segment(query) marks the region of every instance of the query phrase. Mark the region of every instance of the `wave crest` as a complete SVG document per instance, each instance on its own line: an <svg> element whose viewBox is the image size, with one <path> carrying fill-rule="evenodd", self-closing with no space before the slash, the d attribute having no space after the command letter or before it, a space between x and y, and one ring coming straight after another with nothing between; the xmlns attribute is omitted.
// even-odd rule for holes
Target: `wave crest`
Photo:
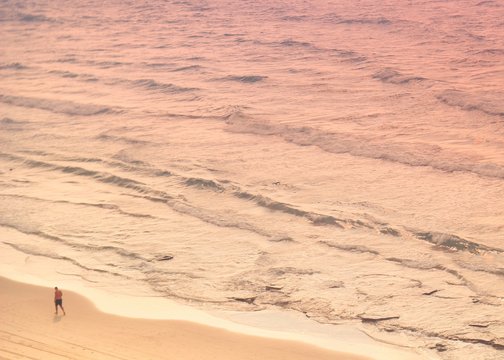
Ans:
<svg viewBox="0 0 504 360"><path fill-rule="evenodd" d="M14 63L4 64L0 65L0 70L23 70L28 69L28 66L22 64L18 62L16 62Z"/></svg>
<svg viewBox="0 0 504 360"><path fill-rule="evenodd" d="M490 251L499 253L504 252L504 250L490 247L474 242L461 238L458 235L435 232L419 232L414 235L419 239L427 241L441 248L457 251L466 251L474 254L478 254L482 251Z"/></svg>
<svg viewBox="0 0 504 360"><path fill-rule="evenodd" d="M133 86L137 87L141 87L149 90L160 91L164 93L179 93L193 91L198 89L192 88L182 87L169 83L161 83L151 79L138 79L140 80L135 80L131 82Z"/></svg>
<svg viewBox="0 0 504 360"><path fill-rule="evenodd" d="M476 97L468 93L453 89L451 89L443 92L437 96L438 100L448 105L460 108L466 111L479 111L492 116L504 117L504 106L502 103L502 94L486 95Z"/></svg>
<svg viewBox="0 0 504 360"><path fill-rule="evenodd" d="M392 21L384 17L364 17L346 18L334 13L330 13L323 16L323 20L330 23L334 24L353 25L388 25L392 24Z"/></svg>
<svg viewBox="0 0 504 360"><path fill-rule="evenodd" d="M230 75L223 78L222 78L216 80L225 81L230 81L243 83L247 84L251 84L263 81L263 80L267 79L267 76L257 75L242 75L244 76L236 75Z"/></svg>
<svg viewBox="0 0 504 360"><path fill-rule="evenodd" d="M397 85L403 84L407 84L413 82L418 82L426 80L426 78L419 76L407 76L402 74L398 71L391 68L386 68L374 73L372 77L386 83L399 84Z"/></svg>
<svg viewBox="0 0 504 360"><path fill-rule="evenodd" d="M458 171L474 173L483 176L504 179L504 166L499 164L475 162L461 154L454 154L445 151L439 146L421 143L414 144L410 143L383 143L371 141L363 136L357 136L349 133L329 132L306 126L298 127L287 125L279 125L266 121L257 120L238 110L233 112L225 118L228 126L227 131L241 133L247 133L264 136L277 136L288 142L301 146L316 146L324 151L337 154L347 153L351 155L399 163L410 166L429 166L437 170L448 172ZM458 161L453 161L455 155Z"/></svg>
<svg viewBox="0 0 504 360"><path fill-rule="evenodd" d="M112 112L112 111L109 107L92 104L83 104L70 101L56 100L41 98L4 95L0 94L0 102L11 105L27 108L33 108L70 115L89 116L102 114Z"/></svg>

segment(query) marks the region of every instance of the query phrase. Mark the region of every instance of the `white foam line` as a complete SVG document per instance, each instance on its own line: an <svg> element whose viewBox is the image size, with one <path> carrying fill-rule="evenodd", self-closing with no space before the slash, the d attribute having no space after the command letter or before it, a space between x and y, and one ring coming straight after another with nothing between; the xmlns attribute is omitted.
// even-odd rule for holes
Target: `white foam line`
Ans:
<svg viewBox="0 0 504 360"><path fill-rule="evenodd" d="M248 312L228 311L209 313L183 305L162 297L132 296L114 293L108 291L87 286L77 279L65 279L63 289L75 292L87 298L102 312L125 317L162 320L181 320L223 329L242 334L269 338L302 342L330 350L366 356L378 360L400 360L439 359L431 355L421 354L412 350L407 350L381 343L370 338L355 327L347 325L328 325L320 324L295 312L271 311ZM52 288L54 280L49 281L31 274L22 273L17 269L6 264L0 264L0 275L15 281ZM55 278L62 276L58 274Z"/></svg>

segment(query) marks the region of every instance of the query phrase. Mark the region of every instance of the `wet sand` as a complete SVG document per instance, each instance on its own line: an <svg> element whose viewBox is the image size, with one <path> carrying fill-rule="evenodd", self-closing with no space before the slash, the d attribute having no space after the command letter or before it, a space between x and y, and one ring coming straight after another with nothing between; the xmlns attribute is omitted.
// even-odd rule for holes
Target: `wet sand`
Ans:
<svg viewBox="0 0 504 360"><path fill-rule="evenodd" d="M76 293L63 290L67 316L61 314L55 315L52 301L53 289L14 282L0 277L0 325L0 358L5 359L117 359L218 359L222 360L233 359L288 359L292 360L311 359L333 359L364 360L364 357L329 351L301 343L242 335L211 327L183 321L135 319L106 314L99 311L90 301Z"/></svg>

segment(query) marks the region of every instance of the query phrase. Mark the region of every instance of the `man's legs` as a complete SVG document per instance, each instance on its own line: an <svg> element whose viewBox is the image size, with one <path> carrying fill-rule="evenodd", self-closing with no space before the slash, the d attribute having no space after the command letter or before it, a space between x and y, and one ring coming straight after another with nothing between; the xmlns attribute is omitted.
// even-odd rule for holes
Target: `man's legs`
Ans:
<svg viewBox="0 0 504 360"><path fill-rule="evenodd" d="M58 306L60 307L63 312L63 315L66 315L65 311L62 304L62 301L55 301L55 313L57 316L58 312Z"/></svg>

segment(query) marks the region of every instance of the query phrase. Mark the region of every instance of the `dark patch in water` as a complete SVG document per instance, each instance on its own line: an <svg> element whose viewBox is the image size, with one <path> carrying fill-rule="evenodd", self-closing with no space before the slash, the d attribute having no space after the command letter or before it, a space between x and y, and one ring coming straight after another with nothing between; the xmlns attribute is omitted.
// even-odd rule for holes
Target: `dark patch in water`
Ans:
<svg viewBox="0 0 504 360"><path fill-rule="evenodd" d="M395 70L391 68L386 68L375 73L374 73L372 77L386 83L399 84L407 84L411 82L417 82L426 80L425 78L418 76L406 76Z"/></svg>
<svg viewBox="0 0 504 360"><path fill-rule="evenodd" d="M225 191L223 187L212 180L208 180L199 178L190 178L185 181L185 184L189 186L193 186L201 188L206 188L211 189L211 190L220 192Z"/></svg>
<svg viewBox="0 0 504 360"><path fill-rule="evenodd" d="M397 237L401 236L400 235L400 232L394 229L389 227L385 227L385 228L380 229L380 233L387 235L391 235Z"/></svg>
<svg viewBox="0 0 504 360"><path fill-rule="evenodd" d="M436 290L432 290L427 292L422 293L422 295L430 296L431 295L436 293L440 291L439 289L434 289Z"/></svg>
<svg viewBox="0 0 504 360"><path fill-rule="evenodd" d="M245 192L235 192L234 195L242 199L250 200L254 200L257 204L261 206L272 210L284 212L290 214L297 216L304 216L309 214L305 211L299 210L292 207L286 204L275 201L260 195L255 195Z"/></svg>
<svg viewBox="0 0 504 360"><path fill-rule="evenodd" d="M175 72L190 71L196 70L200 70L202 67L199 65L191 65L189 66L185 66L177 68L171 71Z"/></svg>
<svg viewBox="0 0 504 360"><path fill-rule="evenodd" d="M310 43L306 42L300 42L295 40L289 39L285 39L287 40L283 40L280 44L284 46L293 47L312 47L314 46Z"/></svg>
<svg viewBox="0 0 504 360"><path fill-rule="evenodd" d="M196 90L195 88L188 88L182 87L169 83L160 83L154 80L150 79L140 79L132 81L132 85L145 88L149 90L154 90L161 91L165 93L175 93L186 92Z"/></svg>
<svg viewBox="0 0 504 360"><path fill-rule="evenodd" d="M25 14L21 14L23 13L19 14L19 21L26 22L52 22L53 20L43 15Z"/></svg>
<svg viewBox="0 0 504 360"><path fill-rule="evenodd" d="M232 297L228 299L234 300L239 302L243 302L249 304L253 304L255 301L257 297L250 297L246 298L236 297Z"/></svg>
<svg viewBox="0 0 504 360"><path fill-rule="evenodd" d="M147 141L131 138L121 136L117 136L105 134L101 134L97 136L96 135L96 139L103 140L103 141L122 142L129 144L136 145L145 145L152 144Z"/></svg>
<svg viewBox="0 0 504 360"><path fill-rule="evenodd" d="M367 248L367 247L360 245L344 244L340 244L332 242L326 241L319 241L319 243L326 246L344 251L346 251L356 253L368 253L374 255L379 255L379 252L375 250Z"/></svg>
<svg viewBox="0 0 504 360"><path fill-rule="evenodd" d="M0 124L9 126L12 125L19 125L28 123L29 122L16 120L6 117L5 117L0 120Z"/></svg>
<svg viewBox="0 0 504 360"><path fill-rule="evenodd" d="M389 25L393 22L384 17L372 18L368 17L358 18L344 18L334 13L329 13L331 14L327 14L323 17L325 21L335 24L352 25Z"/></svg>
<svg viewBox="0 0 504 360"><path fill-rule="evenodd" d="M169 177L167 176L172 176L172 173L170 171L164 170L159 170L161 171L156 171L155 174L157 176L164 176Z"/></svg>
<svg viewBox="0 0 504 360"><path fill-rule="evenodd" d="M488 55L504 55L504 49L497 48L491 48L489 49L485 49L477 52L477 54Z"/></svg>
<svg viewBox="0 0 504 360"><path fill-rule="evenodd" d="M0 102L16 106L28 108L35 108L50 111L56 113L61 113L69 115L91 116L112 112L109 107L91 104L76 103L71 101L66 101L38 98L16 96L0 95Z"/></svg>
<svg viewBox="0 0 504 360"><path fill-rule="evenodd" d="M360 18L354 19L343 19L338 23L345 24L350 24L379 25L388 25L392 23L390 20L383 17L379 17L381 18L364 18L358 19Z"/></svg>
<svg viewBox="0 0 504 360"><path fill-rule="evenodd" d="M231 75L217 80L230 81L251 84L263 81L263 80L267 79L267 76L254 75L242 76L233 76Z"/></svg>
<svg viewBox="0 0 504 360"><path fill-rule="evenodd" d="M17 63L13 63L0 65L0 70L8 69L13 70L23 70L28 68L28 67L20 63L16 62Z"/></svg>
<svg viewBox="0 0 504 360"><path fill-rule="evenodd" d="M278 291L282 290L282 287L274 286L265 286L265 291Z"/></svg>
<svg viewBox="0 0 504 360"><path fill-rule="evenodd" d="M288 242L286 243L294 242L294 239L292 237L288 236L275 236L277 237L272 237L268 239L269 241L274 242Z"/></svg>
<svg viewBox="0 0 504 360"><path fill-rule="evenodd" d="M330 225L337 226L341 228L343 228L339 223L338 225L337 219L331 216L323 215L310 215L309 217L313 224L316 225Z"/></svg>
<svg viewBox="0 0 504 360"><path fill-rule="evenodd" d="M379 316L367 315L361 314L363 315L359 315L359 317L362 321L364 323L374 323L382 321L393 320L398 319L401 317L399 316Z"/></svg>
<svg viewBox="0 0 504 360"><path fill-rule="evenodd" d="M496 7L500 7L501 5L495 1L487 0L486 1L482 1L475 5L476 6L481 6Z"/></svg>
<svg viewBox="0 0 504 360"><path fill-rule="evenodd" d="M304 20L308 19L308 16L302 15L297 16L293 15L295 16L285 16L281 18L282 20L287 21L299 22Z"/></svg>
<svg viewBox="0 0 504 360"><path fill-rule="evenodd" d="M64 78L76 78L79 76L78 74L67 71L62 71L52 70L54 71L49 71L49 73L58 75Z"/></svg>

